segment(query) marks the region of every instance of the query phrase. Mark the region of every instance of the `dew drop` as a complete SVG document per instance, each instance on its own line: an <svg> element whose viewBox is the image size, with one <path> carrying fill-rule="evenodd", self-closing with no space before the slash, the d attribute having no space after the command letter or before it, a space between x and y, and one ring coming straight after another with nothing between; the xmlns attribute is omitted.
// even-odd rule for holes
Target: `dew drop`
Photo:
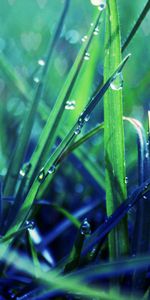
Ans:
<svg viewBox="0 0 150 300"><path fill-rule="evenodd" d="M88 36L86 35L80 40L83 42L85 42L87 40Z"/></svg>
<svg viewBox="0 0 150 300"><path fill-rule="evenodd" d="M93 33L94 35L98 35L99 33L99 27L96 27Z"/></svg>
<svg viewBox="0 0 150 300"><path fill-rule="evenodd" d="M121 72L117 73L114 79L111 83L110 86L112 90L116 90L117 91L122 89L123 87L123 77Z"/></svg>
<svg viewBox="0 0 150 300"><path fill-rule="evenodd" d="M145 158L148 159L149 157L149 153L148 152L145 154Z"/></svg>
<svg viewBox="0 0 150 300"><path fill-rule="evenodd" d="M25 224L27 227L27 229L32 230L35 228L35 225L34 221L26 221Z"/></svg>
<svg viewBox="0 0 150 300"><path fill-rule="evenodd" d="M65 107L66 110L74 110L76 105L76 103L73 99L72 101L67 101Z"/></svg>
<svg viewBox="0 0 150 300"><path fill-rule="evenodd" d="M76 129L74 133L76 134L74 135L76 135L80 134L82 126L81 128L80 124Z"/></svg>
<svg viewBox="0 0 150 300"><path fill-rule="evenodd" d="M48 171L49 174L53 174L54 173L56 169L55 165L52 165Z"/></svg>
<svg viewBox="0 0 150 300"><path fill-rule="evenodd" d="M43 59L39 59L38 62L39 65L43 67L45 65L45 61Z"/></svg>
<svg viewBox="0 0 150 300"><path fill-rule="evenodd" d="M106 6L106 0L90 0L92 5L97 6L98 6L100 10L103 10Z"/></svg>
<svg viewBox="0 0 150 300"><path fill-rule="evenodd" d="M19 173L20 175L20 176L24 177L26 175L24 170L22 168Z"/></svg>
<svg viewBox="0 0 150 300"><path fill-rule="evenodd" d="M91 227L87 219L88 218L85 218L82 223L81 226L81 231L80 231L82 235L87 235L91 234Z"/></svg>
<svg viewBox="0 0 150 300"><path fill-rule="evenodd" d="M84 60L88 60L87 61L90 59L90 55L87 51L84 56Z"/></svg>
<svg viewBox="0 0 150 300"><path fill-rule="evenodd" d="M42 168L38 176L38 180L41 182L42 182L45 176L44 168L43 170Z"/></svg>
<svg viewBox="0 0 150 300"><path fill-rule="evenodd" d="M90 118L90 115L86 115L84 119L86 121L84 122L88 122Z"/></svg>
<svg viewBox="0 0 150 300"><path fill-rule="evenodd" d="M143 195L143 199L146 200L147 200L147 196Z"/></svg>
<svg viewBox="0 0 150 300"><path fill-rule="evenodd" d="M125 184L128 184L128 177L125 177Z"/></svg>
<svg viewBox="0 0 150 300"><path fill-rule="evenodd" d="M35 83L39 83L40 81L39 77L35 76L33 79L33 80Z"/></svg>

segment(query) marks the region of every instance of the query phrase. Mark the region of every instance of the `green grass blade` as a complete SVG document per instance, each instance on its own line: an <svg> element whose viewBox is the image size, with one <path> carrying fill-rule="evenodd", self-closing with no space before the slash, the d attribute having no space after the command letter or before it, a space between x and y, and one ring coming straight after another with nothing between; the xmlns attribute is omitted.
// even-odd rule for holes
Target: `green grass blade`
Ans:
<svg viewBox="0 0 150 300"><path fill-rule="evenodd" d="M109 89L106 94L104 98L104 143L105 151L106 173L106 204L107 212L108 216L112 214L118 206L126 197L125 170L124 143L123 121L122 104L122 93L121 86L119 86L118 90ZM121 59L120 34L117 5L116 0L112 1L108 1L107 11L106 18L105 57L104 72L104 79L108 78L111 71L120 63ZM128 222L123 221L120 225L111 232L109 236L109 251L111 259L127 253L128 251L127 223Z"/></svg>
<svg viewBox="0 0 150 300"><path fill-rule="evenodd" d="M79 220L75 217L65 209L62 207L56 204L52 204L53 208L57 211L61 213L63 215L69 220L70 220L71 223L75 225L75 227L80 228L80 224L81 225L80 221L77 221Z"/></svg>
<svg viewBox="0 0 150 300"><path fill-rule="evenodd" d="M133 38L140 26L144 19L148 13L150 8L150 0L148 0L141 13L135 24L127 38L124 43L122 47L122 53L125 50Z"/></svg>

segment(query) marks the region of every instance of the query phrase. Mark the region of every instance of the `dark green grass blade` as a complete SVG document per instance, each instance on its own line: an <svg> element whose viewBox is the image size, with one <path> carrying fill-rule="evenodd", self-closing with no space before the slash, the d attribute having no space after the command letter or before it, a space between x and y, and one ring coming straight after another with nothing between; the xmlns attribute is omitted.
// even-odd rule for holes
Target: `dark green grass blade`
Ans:
<svg viewBox="0 0 150 300"><path fill-rule="evenodd" d="M54 173L57 167L62 156L70 144L74 141L77 136L81 131L87 120L87 116L91 113L102 98L105 93L106 92L117 73L121 71L129 57L128 55L120 64L106 82L102 88L91 100L83 112L79 117L79 118L76 123L73 127L68 134L56 149L55 151L48 160L35 179L19 212L16 218L15 219L14 223L8 231L6 236L8 236L14 232L16 232L20 226L24 223L25 220L28 216L39 189L42 183L46 180L48 176L53 176ZM14 214L17 212L18 206L12 211L12 216L14 217L13 212Z"/></svg>
<svg viewBox="0 0 150 300"><path fill-rule="evenodd" d="M104 142L106 170L106 207L108 216L112 214L116 209L118 205L122 203L126 197L125 170L125 161L124 138L123 121L122 94L122 90L120 86L119 86L118 90L109 89L104 98ZM120 29L119 25L117 4L116 1L108 1L107 10L106 21L105 54L104 75L104 79L108 77L110 73L121 61L120 33ZM110 258L114 258L124 254L127 254L128 250L127 223L127 221L123 220L123 222L110 233L109 238L109 246Z"/></svg>
<svg viewBox="0 0 150 300"><path fill-rule="evenodd" d="M150 8L150 0L148 0L141 13L135 24L127 38L122 46L122 52L127 48L129 44L132 40L134 36L139 28L144 19L148 13Z"/></svg>

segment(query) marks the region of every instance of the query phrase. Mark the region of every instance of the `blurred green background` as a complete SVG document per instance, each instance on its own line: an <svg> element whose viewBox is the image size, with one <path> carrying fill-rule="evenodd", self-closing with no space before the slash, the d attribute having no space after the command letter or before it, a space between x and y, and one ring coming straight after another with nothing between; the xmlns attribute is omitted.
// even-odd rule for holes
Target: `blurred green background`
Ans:
<svg viewBox="0 0 150 300"><path fill-rule="evenodd" d="M22 79L30 85L32 92L36 88L36 84L33 79L35 77L39 59L44 59L50 41L53 36L58 23L58 20L63 9L64 4L64 0L0 0L0 53L3 53L8 61L14 68ZM83 36L87 34L89 28L97 9L91 4L90 0L72 0L69 8L61 34L52 57L46 80L46 84L43 99L50 110L53 105L80 48ZM149 104L150 91L149 87L150 75L150 14L148 14L124 55L128 53L133 55L124 70L124 86L123 90L124 98L124 115L136 118L144 124L145 128L147 127L147 110L150 109ZM0 70L0 109L1 159L0 163L1 175L5 175L8 165L10 155L15 145L21 129L22 120L28 109L28 104L22 98L20 94L6 75L2 67ZM92 44L89 50L90 56L90 61L85 61L70 99L75 101L75 110L66 110L64 114L64 120L65 128L70 128L94 91L103 78L104 44L104 16L99 28L100 33L94 37ZM142 0L134 2L127 0L118 1L121 29L122 37L121 35L122 42L125 40L146 2ZM136 178L131 175L137 170L136 163L137 156L136 145L136 134L130 125L125 125L126 143L127 171L131 179L131 183L136 182ZM103 154L103 133L98 136L93 138L87 145L92 159L98 162L100 168L104 169ZM44 124L37 114L37 118L32 133L32 140L33 144L30 148L31 153ZM103 122L103 105L101 104L96 110L87 127L88 129L100 122Z"/></svg>

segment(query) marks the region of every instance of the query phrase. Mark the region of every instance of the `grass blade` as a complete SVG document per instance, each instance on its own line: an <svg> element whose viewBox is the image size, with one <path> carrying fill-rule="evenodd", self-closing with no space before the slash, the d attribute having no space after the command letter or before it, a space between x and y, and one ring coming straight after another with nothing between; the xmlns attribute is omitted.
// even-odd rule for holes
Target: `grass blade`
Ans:
<svg viewBox="0 0 150 300"><path fill-rule="evenodd" d="M124 143L123 121L122 104L122 92L120 82L118 86L112 88L117 90L109 89L104 99L104 143L105 151L106 173L106 204L107 212L108 216L112 214L116 209L118 205L122 203L126 197L125 170ZM106 24L105 56L104 73L104 78L107 78L109 73L120 63L121 59L120 34L117 5L116 1L108 1ZM109 238L109 250L111 259L127 253L128 251L127 223L125 219L121 224L110 233ZM121 72L117 75L120 76Z"/></svg>

